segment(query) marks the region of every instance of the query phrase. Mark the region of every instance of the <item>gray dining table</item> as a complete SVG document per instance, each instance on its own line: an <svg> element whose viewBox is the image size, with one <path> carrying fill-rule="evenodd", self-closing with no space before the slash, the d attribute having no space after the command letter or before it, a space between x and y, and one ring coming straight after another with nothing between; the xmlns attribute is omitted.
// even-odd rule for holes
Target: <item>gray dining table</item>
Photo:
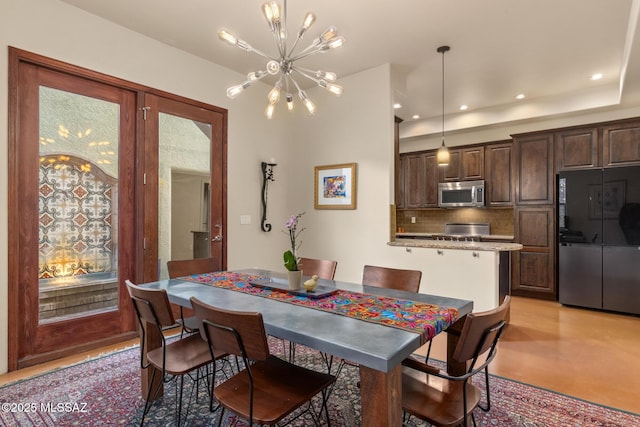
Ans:
<svg viewBox="0 0 640 427"><path fill-rule="evenodd" d="M401 362L422 345L421 336L417 333L324 311L196 282L180 278L147 283L141 286L156 289L165 289L171 302L190 309L190 298L195 297L208 304L230 310L262 312L267 334L312 348L336 357L345 359L358 364L360 371L362 426L402 426L401 383ZM465 367L455 365L451 357L461 325L466 315L472 311L473 301L366 286L359 284L321 279L319 283L325 286L334 286L339 289L427 303L445 307L455 308L458 312L458 319L448 330L448 371L457 373ZM235 272L268 277L275 282L286 283L286 274L258 269L242 269ZM159 337L147 334L148 348L158 348ZM143 390L151 384L145 384L149 377L147 370L142 370Z"/></svg>

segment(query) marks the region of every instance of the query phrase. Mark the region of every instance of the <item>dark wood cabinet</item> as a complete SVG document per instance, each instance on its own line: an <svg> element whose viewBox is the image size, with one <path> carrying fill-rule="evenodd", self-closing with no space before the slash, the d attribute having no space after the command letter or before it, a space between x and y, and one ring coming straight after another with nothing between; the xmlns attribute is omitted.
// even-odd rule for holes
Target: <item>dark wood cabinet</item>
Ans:
<svg viewBox="0 0 640 427"><path fill-rule="evenodd" d="M405 208L416 208L423 207L425 202L426 170L425 156L421 153L416 155L410 155L403 159L405 170L404 184L405 188L404 197L405 195Z"/></svg>
<svg viewBox="0 0 640 427"><path fill-rule="evenodd" d="M441 167L440 176L440 182L459 181L461 180L461 151L458 149L449 149L450 156L449 165Z"/></svg>
<svg viewBox="0 0 640 427"><path fill-rule="evenodd" d="M442 168L440 176L440 181L445 182L471 180L477 180L484 179L485 168L484 157L484 146L476 146L457 149L450 149L450 161L448 166Z"/></svg>
<svg viewBox="0 0 640 427"><path fill-rule="evenodd" d="M461 178L464 180L480 180L485 178L485 146L478 146L476 147L464 148L460 150L461 154Z"/></svg>
<svg viewBox="0 0 640 427"><path fill-rule="evenodd" d="M435 152L423 152L421 153L404 154L400 156L401 172L401 192L402 202L398 205L406 209L410 209L430 207L437 207L437 196L438 170Z"/></svg>
<svg viewBox="0 0 640 427"><path fill-rule="evenodd" d="M555 140L556 170L581 169L599 167L602 165L601 156L601 145L598 136L598 128L592 127L581 129L574 129L556 132L554 136Z"/></svg>
<svg viewBox="0 0 640 427"><path fill-rule="evenodd" d="M515 200L517 205L552 205L554 201L555 178L554 167L553 133L542 133L542 134L514 136L514 164Z"/></svg>
<svg viewBox="0 0 640 427"><path fill-rule="evenodd" d="M640 164L640 120L634 120L608 125L603 127L603 163L604 167L613 166L636 165Z"/></svg>
<svg viewBox="0 0 640 427"><path fill-rule="evenodd" d="M508 206L513 204L512 179L512 141L488 144L485 148L485 177L486 181L485 186L486 206Z"/></svg>
<svg viewBox="0 0 640 427"><path fill-rule="evenodd" d="M555 254L556 250L555 241L555 209L552 205L545 207L519 207L515 209L515 240L523 245L523 249L512 254L512 270L511 291L512 295L531 297L556 300L557 296L555 275L556 267Z"/></svg>

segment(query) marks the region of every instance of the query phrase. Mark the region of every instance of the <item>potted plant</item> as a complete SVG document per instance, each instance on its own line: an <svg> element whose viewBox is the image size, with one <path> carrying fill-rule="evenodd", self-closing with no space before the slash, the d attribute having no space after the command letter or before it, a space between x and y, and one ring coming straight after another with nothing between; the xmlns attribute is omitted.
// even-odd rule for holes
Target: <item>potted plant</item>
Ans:
<svg viewBox="0 0 640 427"><path fill-rule="evenodd" d="M304 212L292 216L284 223L285 230L282 231L289 235L291 248L283 253L284 267L288 270L289 287L293 290L297 290L301 288L302 272L299 268L299 258L296 254L302 243L298 238L300 234L305 228L298 229L299 221Z"/></svg>

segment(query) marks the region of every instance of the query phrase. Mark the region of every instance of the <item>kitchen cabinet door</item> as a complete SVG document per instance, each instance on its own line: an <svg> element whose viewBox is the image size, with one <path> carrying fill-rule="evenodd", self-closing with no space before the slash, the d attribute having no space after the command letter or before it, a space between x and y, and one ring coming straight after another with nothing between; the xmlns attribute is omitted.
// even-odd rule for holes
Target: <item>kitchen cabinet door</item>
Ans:
<svg viewBox="0 0 640 427"><path fill-rule="evenodd" d="M547 207L530 207L516 208L515 225L515 241L523 245L523 249L513 253L512 261L512 276L511 291L512 295L556 300L555 249L554 206Z"/></svg>
<svg viewBox="0 0 640 427"><path fill-rule="evenodd" d="M458 149L449 149L450 156L450 160L448 166L441 167L440 180L442 182L452 182L461 180L461 151Z"/></svg>
<svg viewBox="0 0 640 427"><path fill-rule="evenodd" d="M476 147L464 148L460 150L461 154L461 178L464 180L480 180L485 178L485 146L478 146Z"/></svg>
<svg viewBox="0 0 640 427"><path fill-rule="evenodd" d="M593 168L601 166L601 155L600 142L598 138L598 129L593 127L581 129L574 129L557 132L555 136L556 160L556 167L558 171L564 170L575 169Z"/></svg>
<svg viewBox="0 0 640 427"><path fill-rule="evenodd" d="M554 192L555 184L553 138L552 132L532 135L520 135L514 137L514 150L515 166L514 170L515 186L515 197L517 205L554 205Z"/></svg>
<svg viewBox="0 0 640 427"><path fill-rule="evenodd" d="M486 165L485 170L486 186L485 190L487 206L506 206L513 205L512 184L512 141L509 142L490 144L485 147L485 159Z"/></svg>
<svg viewBox="0 0 640 427"><path fill-rule="evenodd" d="M623 122L603 127L603 163L604 167L612 166L635 165L640 164L640 121Z"/></svg>

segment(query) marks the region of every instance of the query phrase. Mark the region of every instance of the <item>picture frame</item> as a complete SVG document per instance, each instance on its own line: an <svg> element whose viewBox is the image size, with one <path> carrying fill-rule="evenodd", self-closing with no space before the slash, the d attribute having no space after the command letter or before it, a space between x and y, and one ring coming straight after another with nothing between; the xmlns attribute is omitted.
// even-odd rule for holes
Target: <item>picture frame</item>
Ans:
<svg viewBox="0 0 640 427"><path fill-rule="evenodd" d="M625 196L626 185L626 181L623 180L619 181L606 182L603 186L597 185L588 185L589 209L589 219L617 219L619 215L620 210L625 203L626 195Z"/></svg>
<svg viewBox="0 0 640 427"><path fill-rule="evenodd" d="M314 205L315 209L356 209L357 191L357 163L346 163L340 164L321 166L316 166L314 176Z"/></svg>

